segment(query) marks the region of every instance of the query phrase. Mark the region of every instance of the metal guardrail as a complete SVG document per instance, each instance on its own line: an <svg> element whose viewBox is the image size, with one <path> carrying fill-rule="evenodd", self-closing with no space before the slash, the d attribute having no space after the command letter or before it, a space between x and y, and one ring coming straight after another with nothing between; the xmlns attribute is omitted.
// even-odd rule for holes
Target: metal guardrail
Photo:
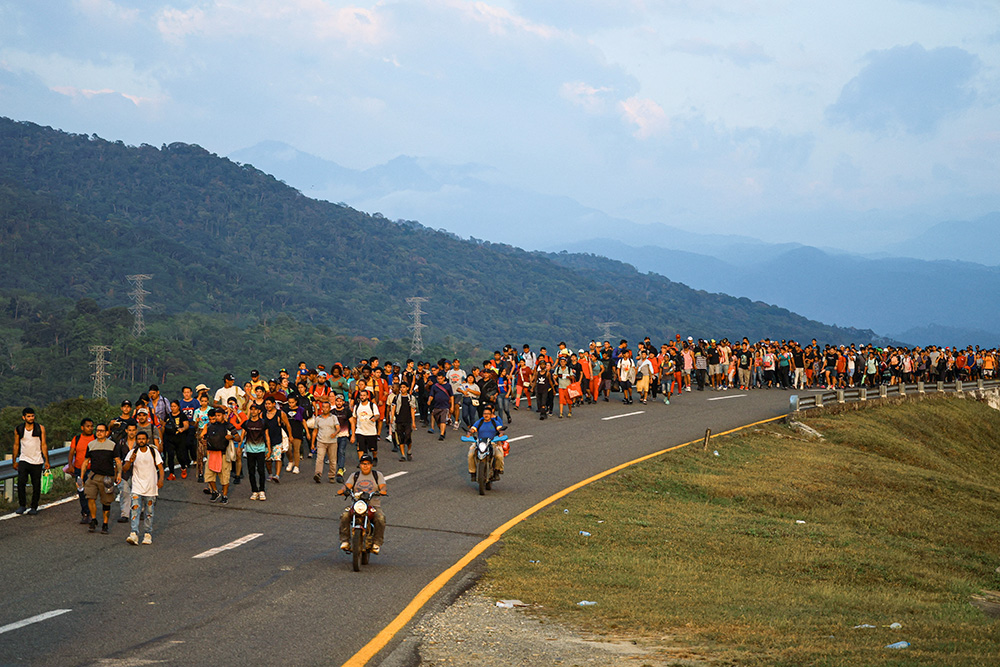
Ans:
<svg viewBox="0 0 1000 667"><path fill-rule="evenodd" d="M991 389L1000 387L1000 380L980 380L973 382L961 382L925 384L921 381L915 384L883 385L874 388L860 387L827 391L808 396L791 395L790 400L790 412L799 412L803 410L839 404L870 401L885 398L900 397L913 394L921 395L931 393L961 393L968 391Z"/></svg>
<svg viewBox="0 0 1000 667"><path fill-rule="evenodd" d="M18 473L13 468L13 461L10 459L0 462L0 495L10 500L12 497L16 477ZM60 470L69 462L70 447L68 441L64 447L56 449L50 449L48 453L50 466L54 470L58 469Z"/></svg>

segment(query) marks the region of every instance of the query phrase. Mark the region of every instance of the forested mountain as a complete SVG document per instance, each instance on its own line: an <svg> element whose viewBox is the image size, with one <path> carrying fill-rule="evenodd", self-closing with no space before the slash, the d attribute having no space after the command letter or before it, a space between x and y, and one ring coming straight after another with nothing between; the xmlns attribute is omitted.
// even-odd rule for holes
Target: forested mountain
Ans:
<svg viewBox="0 0 1000 667"><path fill-rule="evenodd" d="M393 221L339 205L313 200L249 165L236 164L193 145L131 146L90 136L69 134L25 122L0 119L0 233L3 239L0 287L6 300L15 294L93 300L102 308L129 306L125 274L152 273L149 321L196 313L221 316L244 329L279 314L329 328L331 334L397 339L408 337L408 296L426 296L427 340L478 341L490 347L509 342L586 341L598 334L597 322L616 321L615 333L632 339L649 333L654 339L681 334L866 341L873 333L831 327L758 302L695 291L657 275L637 273L631 266L594 256L532 253L509 246L462 239L409 222ZM100 326L73 343L80 346L104 342Z"/></svg>

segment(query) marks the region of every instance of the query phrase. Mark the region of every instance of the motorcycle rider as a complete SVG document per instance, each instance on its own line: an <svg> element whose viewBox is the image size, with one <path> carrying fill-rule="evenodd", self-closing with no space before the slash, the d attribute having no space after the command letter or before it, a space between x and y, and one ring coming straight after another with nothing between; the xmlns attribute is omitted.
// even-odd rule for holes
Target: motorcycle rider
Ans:
<svg viewBox="0 0 1000 667"><path fill-rule="evenodd" d="M345 487L338 491L336 495L345 495L345 492L352 493L356 490L360 492L378 493L372 496L368 505L375 510L372 554L378 554L383 541L385 528L385 517L380 508L381 495L385 495L386 491L385 476L380 472L373 470L373 459L367 452L360 457L360 470L356 472L345 482ZM341 550L350 551L350 522L352 509L349 505L341 515L340 528Z"/></svg>
<svg viewBox="0 0 1000 667"><path fill-rule="evenodd" d="M475 440L491 440L506 429L501 420L495 416L493 406L488 405L483 408L483 416L473 424L469 431L469 436ZM502 448L498 442L494 447L493 469L496 475L502 474L504 470L504 456ZM476 482L476 466L475 457L477 444L474 440L469 449L468 456L468 464L471 480Z"/></svg>

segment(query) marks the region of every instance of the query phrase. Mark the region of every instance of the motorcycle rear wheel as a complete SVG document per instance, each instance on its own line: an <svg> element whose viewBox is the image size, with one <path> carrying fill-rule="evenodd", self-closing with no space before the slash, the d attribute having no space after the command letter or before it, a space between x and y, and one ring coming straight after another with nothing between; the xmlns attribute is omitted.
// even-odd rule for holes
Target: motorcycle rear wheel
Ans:
<svg viewBox="0 0 1000 667"><path fill-rule="evenodd" d="M360 567L362 560L365 545L364 540L364 529L359 527L354 530L352 541L352 558L353 570L356 572L360 571Z"/></svg>
<svg viewBox="0 0 1000 667"><path fill-rule="evenodd" d="M487 464L485 459L477 461L477 478L479 495L485 495L485 490L487 487Z"/></svg>

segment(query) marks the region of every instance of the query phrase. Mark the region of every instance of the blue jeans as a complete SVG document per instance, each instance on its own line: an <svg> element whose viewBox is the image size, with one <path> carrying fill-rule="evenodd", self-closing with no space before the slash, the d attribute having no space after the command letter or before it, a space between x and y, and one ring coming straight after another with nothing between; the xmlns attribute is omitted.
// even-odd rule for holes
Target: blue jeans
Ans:
<svg viewBox="0 0 1000 667"><path fill-rule="evenodd" d="M510 401L509 397L501 393L497 399L497 416L503 420L503 416L506 416L506 423L510 423Z"/></svg>
<svg viewBox="0 0 1000 667"><path fill-rule="evenodd" d="M154 508L156 496L142 496L135 494L131 494L131 532L138 533L141 512L145 513L144 526L144 530L147 534L152 532L152 524Z"/></svg>
<svg viewBox="0 0 1000 667"><path fill-rule="evenodd" d="M337 466L338 470L346 470L346 455L347 449L350 444L350 436L338 436L337 441Z"/></svg>

